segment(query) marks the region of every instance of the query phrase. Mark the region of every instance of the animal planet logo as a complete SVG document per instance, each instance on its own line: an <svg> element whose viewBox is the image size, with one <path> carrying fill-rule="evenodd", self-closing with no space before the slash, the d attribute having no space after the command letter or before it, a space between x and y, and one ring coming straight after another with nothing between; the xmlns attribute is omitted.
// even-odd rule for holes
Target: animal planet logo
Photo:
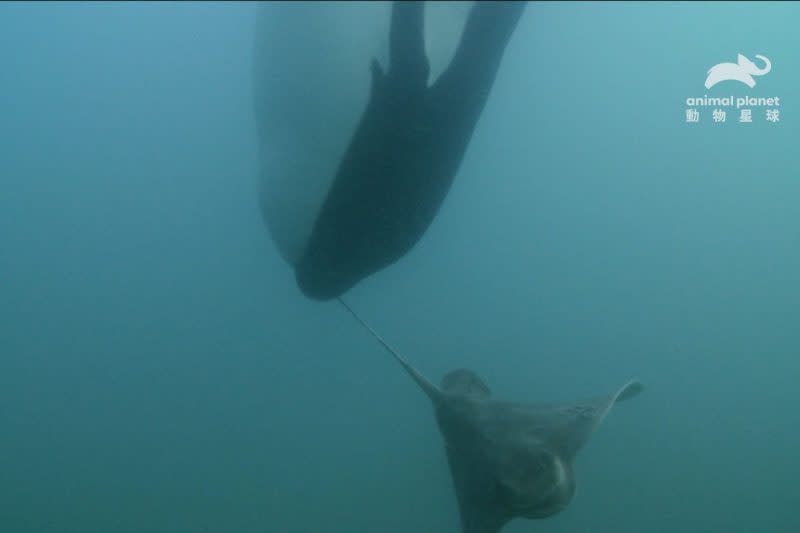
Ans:
<svg viewBox="0 0 800 533"><path fill-rule="evenodd" d="M736 97L732 95L724 97L711 97L705 95L701 97L690 97L686 99L686 123L693 123L700 122L700 112L696 107L714 106L712 113L712 119L714 123L726 122L728 112L723 108L735 106L740 113L738 122L753 123L753 111L751 107L769 106L765 111L766 121L774 123L779 122L779 114L780 98L776 96L770 98L747 96ZM768 58L762 55L754 55L765 65L761 67L740 53L737 58L737 63L720 63L713 66L707 71L705 86L708 89L724 81L737 81L752 88L757 84L753 76L763 76L771 71L772 63Z"/></svg>
<svg viewBox="0 0 800 533"><path fill-rule="evenodd" d="M737 63L720 63L710 68L707 73L708 75L705 82L705 86L708 90L713 86L723 81L739 81L752 88L756 85L756 81L752 77L764 75L770 72L772 66L770 60L766 57L762 55L754 56L765 63L764 68L758 68L756 64L741 53L738 54Z"/></svg>

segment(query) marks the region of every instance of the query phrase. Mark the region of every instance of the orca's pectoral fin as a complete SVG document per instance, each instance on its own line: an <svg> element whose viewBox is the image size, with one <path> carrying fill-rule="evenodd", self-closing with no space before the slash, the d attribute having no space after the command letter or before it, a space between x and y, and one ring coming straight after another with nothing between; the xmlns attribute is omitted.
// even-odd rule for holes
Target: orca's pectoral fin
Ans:
<svg viewBox="0 0 800 533"><path fill-rule="evenodd" d="M454 114L477 119L488 97L506 47L524 11L527 1L513 1L483 2L477 1L473 5L462 33L461 39L453 59L432 88L437 101L449 101L455 107Z"/></svg>
<svg viewBox="0 0 800 533"><path fill-rule="evenodd" d="M429 63L425 53L424 30L424 3L420 1L395 1L392 6L390 36L390 59L389 74L396 82L415 87L426 86L429 73Z"/></svg>

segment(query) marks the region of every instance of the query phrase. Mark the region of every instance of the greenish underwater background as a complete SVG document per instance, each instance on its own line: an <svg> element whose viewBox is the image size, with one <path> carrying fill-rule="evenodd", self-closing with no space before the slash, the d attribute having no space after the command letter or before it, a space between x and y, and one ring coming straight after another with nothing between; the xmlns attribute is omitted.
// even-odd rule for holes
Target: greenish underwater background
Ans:
<svg viewBox="0 0 800 533"><path fill-rule="evenodd" d="M458 515L442 443L428 401L388 355L337 304L305 300L266 232L256 201L257 140L251 87L255 3L0 3L0 531L12 533L279 532L458 532ZM611 391L633 376L645 383L644 394L615 408L577 459L578 493L564 513L543 522L514 521L504 532L800 532L800 427L800 149L800 4L786 2L640 3L532 3L520 23L455 184L433 226L407 257L352 289L347 301L422 372L436 381L453 367L471 367L500 397L531 402L567 401ZM768 123L754 110L754 123L685 123L686 97L730 94L781 97L780 123ZM705 90L705 71L740 54L768 56L774 68L751 89L731 81Z"/></svg>

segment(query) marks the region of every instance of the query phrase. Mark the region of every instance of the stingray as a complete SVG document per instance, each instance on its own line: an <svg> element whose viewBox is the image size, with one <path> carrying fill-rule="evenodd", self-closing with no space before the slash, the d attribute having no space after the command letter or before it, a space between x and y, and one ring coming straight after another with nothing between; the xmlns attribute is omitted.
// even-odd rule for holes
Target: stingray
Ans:
<svg viewBox="0 0 800 533"><path fill-rule="evenodd" d="M336 29L336 20L320 20L311 9L302 12L280 4L273 7L274 19L261 33L257 52L268 56L257 61L266 70L256 78L266 80L257 92L258 121L263 144L261 211L274 239L294 269L296 283L306 297L324 301L341 295L363 279L398 261L416 245L433 221L451 187L492 88L507 45L524 10L526 2L475 2L463 17L453 15L450 19L464 19L451 59L433 80L428 48L436 48L427 41L444 38L426 25L427 11L445 10L446 6L404 1L392 3L388 31L375 27L375 35L388 36L388 65L374 57L357 66L338 61L339 48L346 48L350 35L345 31L306 63L293 58L308 51L310 42ZM367 95L351 124L345 110L356 103L351 93L359 91L361 72L369 75ZM373 10L372 2L332 5L343 10ZM307 198L317 195L330 174L332 178L320 204ZM298 26L298 34L288 33L279 26L281 20ZM286 215L294 204L300 204L302 213ZM352 91L339 86L353 77ZM360 35L359 20L353 20L353 32ZM309 229L300 221L307 217L313 219ZM279 187L268 186L274 179L283 180ZM335 68L325 63L330 57ZM293 187L299 192L282 192Z"/></svg>
<svg viewBox="0 0 800 533"><path fill-rule="evenodd" d="M571 502L576 486L573 463L577 453L588 440L616 402L628 399L640 393L643 387L637 380L631 380L612 393L572 403L531 405L494 399L488 386L472 371L461 368L446 374L439 388L414 368L391 347L340 298L340 303L388 350L431 400L439 428L444 439L446 453L458 503L463 533L497 533L513 518L544 519L559 513Z"/></svg>

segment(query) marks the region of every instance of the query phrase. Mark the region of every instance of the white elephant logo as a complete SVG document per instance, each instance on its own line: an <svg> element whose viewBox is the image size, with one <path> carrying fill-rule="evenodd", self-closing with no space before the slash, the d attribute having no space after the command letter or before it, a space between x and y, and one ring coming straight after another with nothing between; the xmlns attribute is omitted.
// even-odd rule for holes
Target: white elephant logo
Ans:
<svg viewBox="0 0 800 533"><path fill-rule="evenodd" d="M738 63L722 63L715 65L708 70L708 76L705 82L705 87L710 88L717 83L728 80L740 81L751 88L755 86L756 82L753 78L754 76L767 74L771 69L771 62L767 57L760 55L754 56L765 63L764 68L759 69L755 63L742 54L738 54Z"/></svg>

